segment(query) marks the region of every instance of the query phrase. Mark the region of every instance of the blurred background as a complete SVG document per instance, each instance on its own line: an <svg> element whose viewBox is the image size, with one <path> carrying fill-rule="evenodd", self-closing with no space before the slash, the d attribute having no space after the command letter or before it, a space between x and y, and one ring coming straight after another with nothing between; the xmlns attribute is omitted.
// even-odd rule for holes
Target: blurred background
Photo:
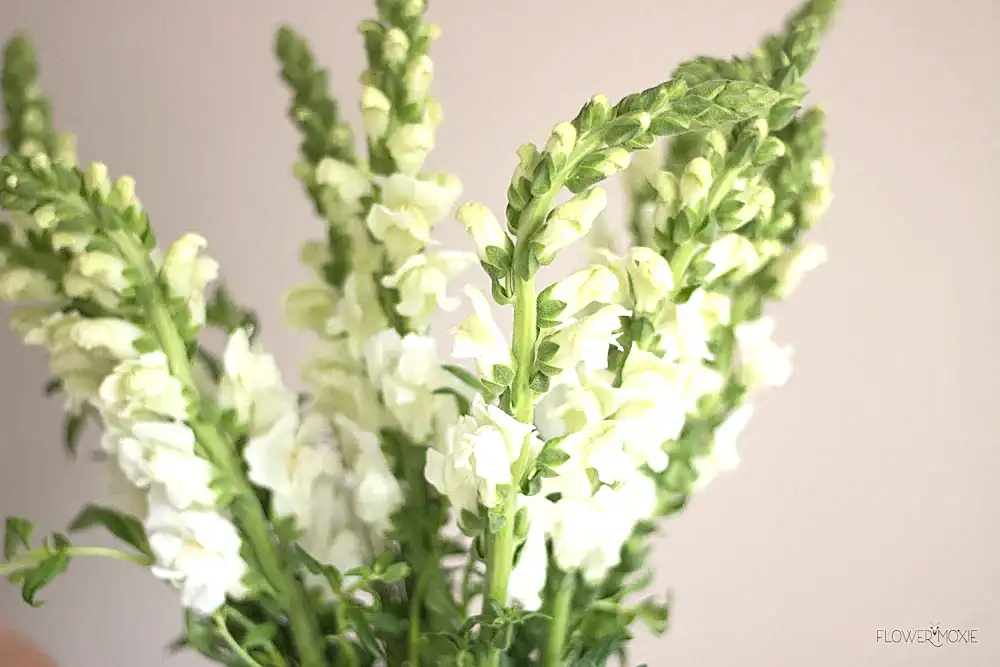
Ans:
<svg viewBox="0 0 1000 667"><path fill-rule="evenodd" d="M997 185L1000 3L995 0L846 0L810 78L810 99L828 109L829 150L836 162L833 206L812 237L829 248L830 261L776 312L779 339L796 347L796 371L788 387L765 394L741 443L741 469L714 482L682 515L663 524L656 554L659 591L673 590L675 606L669 635L638 639L632 661L658 666L740 667L975 667L1000 664L1000 483L996 401L1000 362ZM290 23L309 39L346 113L360 133L357 78L365 65L356 23L374 13L370 0L239 1L5 0L0 4L0 39L22 29L35 38L58 127L78 133L81 161L105 161L113 174L132 174L163 243L190 229L203 233L238 299L259 309L265 342L294 380L308 339L282 330L281 294L307 275L297 260L298 247L323 232L290 169L299 139L285 117L289 96L279 82L271 44L279 23ZM459 173L469 198L501 211L518 144L544 141L553 123L571 118L590 95L601 91L613 99L664 80L676 64L698 54L723 56L750 51L765 32L779 28L795 0L503 0L433 0L429 16L444 32L432 53L445 120L428 167ZM39 643L65 666L203 665L194 655L168 656L163 647L179 634L181 614L175 595L147 573L120 563L80 560L45 592L41 610L24 607L15 588L0 581L0 617ZM82 504L105 496L95 464L68 461L61 450L62 405L40 395L48 374L42 353L25 349L5 326L0 334L0 513L31 517L42 529L61 529ZM976 645L879 644L877 631L935 626L976 631ZM437 228L436 237L450 247L472 249L459 224L448 219ZM441 320L442 334L465 310Z"/></svg>

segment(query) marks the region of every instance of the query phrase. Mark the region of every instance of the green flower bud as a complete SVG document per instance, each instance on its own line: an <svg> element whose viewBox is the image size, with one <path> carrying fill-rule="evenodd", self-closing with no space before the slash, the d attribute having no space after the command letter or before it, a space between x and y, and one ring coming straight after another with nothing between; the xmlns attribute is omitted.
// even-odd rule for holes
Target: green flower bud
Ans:
<svg viewBox="0 0 1000 667"><path fill-rule="evenodd" d="M555 157L566 157L571 153L576 143L577 135L576 129L572 124L565 122L559 122L553 129L550 138L545 147L545 151Z"/></svg>
<svg viewBox="0 0 1000 667"><path fill-rule="evenodd" d="M679 189L683 205L689 208L695 207L707 196L713 180L712 166L708 160L703 157L697 157L687 164L680 179Z"/></svg>
<svg viewBox="0 0 1000 667"><path fill-rule="evenodd" d="M725 136L718 130L713 128L706 133L705 140L714 152L720 155L724 155L727 150L727 144Z"/></svg>
<svg viewBox="0 0 1000 667"><path fill-rule="evenodd" d="M589 102L582 108L574 122L574 123L582 133L604 124L610 116L612 107L607 97L601 93L593 96Z"/></svg>
<svg viewBox="0 0 1000 667"><path fill-rule="evenodd" d="M74 167L78 164L78 159L76 150L77 146L77 139L75 135L68 133L60 133L56 138L56 145L53 154L53 161L59 164L69 167Z"/></svg>
<svg viewBox="0 0 1000 667"><path fill-rule="evenodd" d="M607 195L603 189L596 187L576 196L552 210L546 221L542 230L534 240L537 249L535 254L542 265L550 263L558 251L586 235L590 230L596 217L603 211L607 204Z"/></svg>
<svg viewBox="0 0 1000 667"><path fill-rule="evenodd" d="M386 32L382 46L382 54L387 63L394 64L401 64L406 60L410 46L410 42L404 31L397 27L394 27Z"/></svg>
<svg viewBox="0 0 1000 667"><path fill-rule="evenodd" d="M781 140L775 137L767 137L760 145L755 156L754 160L757 165L765 165L770 163L786 154L786 146Z"/></svg>
<svg viewBox="0 0 1000 667"><path fill-rule="evenodd" d="M411 102L422 100L428 93L433 77L434 68L432 60L426 55L421 55L412 62L408 66L405 76L405 81L407 100Z"/></svg>
<svg viewBox="0 0 1000 667"><path fill-rule="evenodd" d="M525 143L515 151L519 159L519 163L514 172L511 183L516 185L521 179L529 179L538 163L540 155L536 146L531 143Z"/></svg>
<svg viewBox="0 0 1000 667"><path fill-rule="evenodd" d="M23 141L18 148L18 153L24 156L29 157L41 154L44 154L45 149L41 142L32 138L30 138Z"/></svg>
<svg viewBox="0 0 1000 667"><path fill-rule="evenodd" d="M427 125L419 124L407 124L397 129L388 140L387 147L400 172L409 175L416 175L422 167L427 156L434 146L435 140L433 129Z"/></svg>
<svg viewBox="0 0 1000 667"><path fill-rule="evenodd" d="M363 122L367 136L377 140L384 136L388 128L390 118L391 104L387 96L380 89L368 85L363 91L361 103Z"/></svg>
<svg viewBox="0 0 1000 667"><path fill-rule="evenodd" d="M116 180L112 191L109 197L109 203L123 211L132 205L139 206L139 202L135 195L136 185L135 179L129 176L121 176Z"/></svg>
<svg viewBox="0 0 1000 667"><path fill-rule="evenodd" d="M58 223L58 218L54 206L50 205L44 205L35 210L33 214L35 222L39 228L46 230L54 228Z"/></svg>
<svg viewBox="0 0 1000 667"><path fill-rule="evenodd" d="M443 110L439 101L433 97L428 97L424 99L424 111L423 120L426 125L435 128L440 124L443 118Z"/></svg>
<svg viewBox="0 0 1000 667"><path fill-rule="evenodd" d="M105 198L109 195L111 188L111 183L106 165L102 163L92 163L85 171L83 175L85 189L89 194L99 193Z"/></svg>
<svg viewBox="0 0 1000 667"><path fill-rule="evenodd" d="M422 0L406 0L400 10L402 15L407 18L411 19L419 17L426 9L426 3Z"/></svg>
<svg viewBox="0 0 1000 667"><path fill-rule="evenodd" d="M39 152L31 156L29 163L31 170L37 173L41 173L48 172L51 168L51 159L43 152Z"/></svg>
<svg viewBox="0 0 1000 667"><path fill-rule="evenodd" d="M825 187L813 188L806 193L800 203L800 217L802 225L806 228L812 228L823 214L828 209L833 197L831 190Z"/></svg>
<svg viewBox="0 0 1000 667"><path fill-rule="evenodd" d="M680 192L680 186L678 178L673 172L663 170L658 172L650 179L650 183L657 195L658 200L663 204L670 206L674 205L678 200Z"/></svg>

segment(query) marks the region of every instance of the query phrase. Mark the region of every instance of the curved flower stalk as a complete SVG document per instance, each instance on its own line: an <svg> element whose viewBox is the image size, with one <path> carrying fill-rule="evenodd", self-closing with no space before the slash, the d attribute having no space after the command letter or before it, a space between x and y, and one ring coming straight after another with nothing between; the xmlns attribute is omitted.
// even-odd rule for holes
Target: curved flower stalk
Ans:
<svg viewBox="0 0 1000 667"><path fill-rule="evenodd" d="M30 43L9 44L3 82L11 151L0 167L0 205L11 215L0 236L0 298L18 303L12 322L28 344L46 347L75 430L88 414L103 424L102 450L114 482L127 490L116 507L90 506L71 524L72 532L101 524L132 547L128 552L76 545L59 533L35 547L29 522L8 520L3 572L21 583L28 602L76 556L108 556L141 563L178 590L188 618L183 645L221 663L259 666L464 667L602 665L624 649L634 620L664 632L669 606L643 594L650 580L643 561L657 520L681 510L690 496L739 462L736 443L752 415L755 392L788 381L792 349L775 341L766 301L787 297L826 253L803 239L829 205L830 162L823 150L823 114L816 108L803 111L803 81L833 10L833 0L808 0L752 57L685 62L668 81L613 103L600 94L588 101L573 120L555 124L544 145L521 145L502 220L480 203L464 202L454 216L472 237L475 255L434 248L433 230L451 211L463 191L456 175L423 170L443 114L430 89L435 68L427 52L440 31L425 20L426 0L377 0L377 17L359 25L369 65L360 80L365 150L360 152L304 39L286 26L275 43L283 80L294 93L289 115L303 136L295 172L326 226L326 239L305 244L301 256L314 278L287 294L288 323L320 338L302 370L310 392L301 397L286 387L275 362L257 343L254 316L217 287L218 265L204 254L205 239L188 233L160 253L130 178L111 180L101 164L80 172L38 92ZM451 281L477 262L491 281L488 293L465 286L472 311L452 332L452 358L473 368L446 363L429 332L434 313L462 303ZM607 178L625 176L632 246L618 251L608 240ZM544 283L540 270L587 239L593 263L564 278ZM228 342L219 359L198 345L198 334L208 325L227 330ZM513 331L506 335L493 318L492 303L513 308ZM465 537L451 536L451 519Z"/></svg>

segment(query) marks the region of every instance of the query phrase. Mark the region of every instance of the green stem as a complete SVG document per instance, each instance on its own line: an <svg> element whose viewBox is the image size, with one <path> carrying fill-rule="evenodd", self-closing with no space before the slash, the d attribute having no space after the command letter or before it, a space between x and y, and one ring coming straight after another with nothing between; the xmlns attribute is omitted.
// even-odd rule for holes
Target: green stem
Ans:
<svg viewBox="0 0 1000 667"><path fill-rule="evenodd" d="M321 637L315 617L309 611L303 589L292 572L284 567L278 547L273 541L266 514L245 475L241 462L216 426L192 418L189 424L211 460L235 485L238 495L231 508L249 540L264 577L282 599L303 667L322 667L325 663ZM157 278L144 249L125 232L115 231L109 234L125 260L140 272L143 288L137 292L168 361L172 375L191 391L198 394L185 344L159 292Z"/></svg>
<svg viewBox="0 0 1000 667"><path fill-rule="evenodd" d="M130 562L147 567L153 564L150 558L145 555L121 551L111 548L86 546L88 547L68 547L62 550L72 557L85 556L110 558ZM52 554L54 550L36 549L25 553L21 560L10 563L0 564L0 575L6 575L24 568L33 566L41 559Z"/></svg>
<svg viewBox="0 0 1000 667"><path fill-rule="evenodd" d="M557 667L561 665L563 650L572 608L575 584L573 574L563 573L561 579L556 597L553 603L552 615L545 651L545 667Z"/></svg>
<svg viewBox="0 0 1000 667"><path fill-rule="evenodd" d="M233 652L235 653L246 663L247 667L262 667L262 665L251 657L238 643L229 631L223 616L219 614L215 614L215 620L216 626L219 633Z"/></svg>
<svg viewBox="0 0 1000 667"><path fill-rule="evenodd" d="M338 633L337 639L345 649L344 654L350 667L358 667L359 663L355 649L347 634L347 624L346 615L344 611L344 603L342 602L336 605L336 616Z"/></svg>

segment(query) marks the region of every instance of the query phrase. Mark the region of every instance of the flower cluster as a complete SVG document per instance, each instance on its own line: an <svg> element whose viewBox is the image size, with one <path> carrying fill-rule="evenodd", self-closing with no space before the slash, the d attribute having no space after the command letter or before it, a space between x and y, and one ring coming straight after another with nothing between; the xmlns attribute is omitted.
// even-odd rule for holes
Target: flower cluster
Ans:
<svg viewBox="0 0 1000 667"><path fill-rule="evenodd" d="M3 571L21 583L28 603L76 555L106 555L140 563L178 591L187 615L184 643L219 664L339 666L546 667L605 664L637 619L663 632L668 609L653 598L633 601L649 584L644 557L657 521L682 509L690 496L739 463L738 447L759 391L789 382L792 348L775 340L768 303L789 297L827 253L804 239L830 204L831 161L824 151L823 113L803 107L804 83L835 3L809 0L750 58L685 62L667 81L616 102L595 94L572 120L556 123L544 144L520 146L502 218L480 203L464 201L458 176L424 169L443 115L430 89L435 69L428 52L440 31L424 19L426 0L377 0L377 18L360 23L369 68L360 77L365 154L360 154L306 42L288 27L280 29L276 45L282 78L294 95L288 115L303 136L295 172L325 226L326 238L303 245L301 259L312 277L286 294L288 324L319 339L303 364L304 395L292 390L258 340L252 312L237 305L221 285L204 237L186 233L161 252L130 177L112 178L100 163L80 171L69 139L54 130L28 41L18 37L6 49L3 80L9 153L0 164L0 299L14 303L13 326L26 342L49 352L52 391L64 394L71 448L84 424L95 419L117 507L89 506L71 524L71 533L100 523L133 550L76 547L61 533L32 549L30 523L14 517L7 522ZM631 245L619 251L610 239L606 181L617 173L626 181ZM434 229L452 215L471 237L474 254L436 248ZM585 265L561 279L543 283L544 270L585 238L591 249ZM452 331L449 361L430 332L436 313L465 305L471 310ZM478 263L490 289L450 284ZM225 332L226 345L218 357L200 339L210 326ZM494 304L514 311L509 334L496 322Z"/></svg>

